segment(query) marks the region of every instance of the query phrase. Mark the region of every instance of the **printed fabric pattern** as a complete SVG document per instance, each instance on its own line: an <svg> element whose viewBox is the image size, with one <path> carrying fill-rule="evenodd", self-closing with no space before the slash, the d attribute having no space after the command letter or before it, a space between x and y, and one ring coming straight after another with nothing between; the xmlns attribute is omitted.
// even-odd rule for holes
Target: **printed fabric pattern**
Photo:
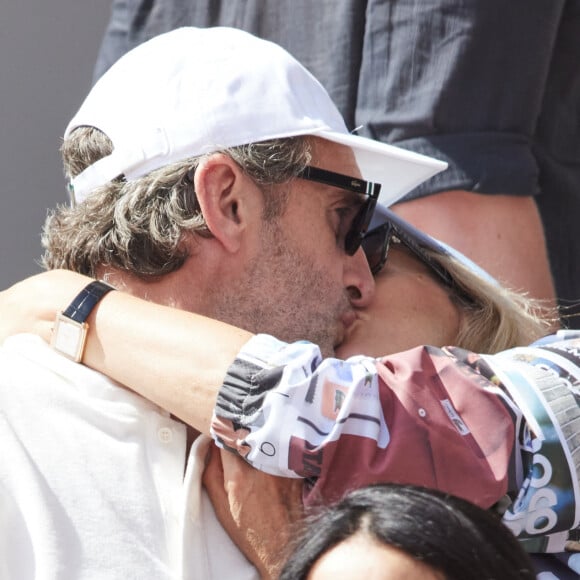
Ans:
<svg viewBox="0 0 580 580"><path fill-rule="evenodd" d="M380 359L358 356L347 360L323 359L317 346L307 342L285 343L267 335L257 335L244 346L231 366L217 400L211 430L217 445L234 451L259 470L278 476L305 478L305 504L332 503L350 489L377 482L411 483L433 487L465 498L484 507L501 509L505 522L530 552L561 552L579 524L580 420L580 332L562 331L528 347L512 349L496 355L480 355L457 348L419 347Z"/></svg>

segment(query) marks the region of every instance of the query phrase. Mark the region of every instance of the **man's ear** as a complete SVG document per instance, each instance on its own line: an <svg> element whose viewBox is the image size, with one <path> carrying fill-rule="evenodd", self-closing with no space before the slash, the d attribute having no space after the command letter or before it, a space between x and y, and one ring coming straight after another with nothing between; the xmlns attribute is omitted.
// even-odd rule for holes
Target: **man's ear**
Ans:
<svg viewBox="0 0 580 580"><path fill-rule="evenodd" d="M194 183L197 198L208 228L216 239L230 252L239 251L245 231L254 224L261 214L261 209L257 204L261 199L261 194L255 183L247 176L236 162L227 155L219 153L203 159L195 170Z"/></svg>

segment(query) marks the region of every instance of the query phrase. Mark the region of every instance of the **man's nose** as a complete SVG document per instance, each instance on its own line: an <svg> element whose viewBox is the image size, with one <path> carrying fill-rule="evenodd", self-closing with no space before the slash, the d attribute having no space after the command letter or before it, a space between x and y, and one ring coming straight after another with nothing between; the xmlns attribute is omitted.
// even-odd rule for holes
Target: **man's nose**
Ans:
<svg viewBox="0 0 580 580"><path fill-rule="evenodd" d="M370 270L366 256L360 247L353 256L347 256L345 265L344 278L346 288L351 302L353 306L361 308L369 305L373 297L375 290L375 282Z"/></svg>

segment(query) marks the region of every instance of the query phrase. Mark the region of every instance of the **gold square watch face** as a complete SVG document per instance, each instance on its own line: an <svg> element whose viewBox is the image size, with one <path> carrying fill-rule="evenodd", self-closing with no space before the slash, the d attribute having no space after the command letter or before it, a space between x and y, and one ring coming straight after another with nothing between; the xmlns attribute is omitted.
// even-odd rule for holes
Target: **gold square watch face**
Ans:
<svg viewBox="0 0 580 580"><path fill-rule="evenodd" d="M56 318L51 340L51 346L65 356L76 362L80 362L83 352L89 324L76 322L60 313L59 313Z"/></svg>

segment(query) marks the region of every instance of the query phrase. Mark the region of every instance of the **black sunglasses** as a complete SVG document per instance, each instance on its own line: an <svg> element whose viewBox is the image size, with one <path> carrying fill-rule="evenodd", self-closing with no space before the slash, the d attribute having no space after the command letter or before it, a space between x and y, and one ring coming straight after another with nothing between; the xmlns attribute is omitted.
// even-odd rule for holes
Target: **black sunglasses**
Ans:
<svg viewBox="0 0 580 580"><path fill-rule="evenodd" d="M339 188L360 195L366 196L366 200L361 206L353 220L345 239L345 252L350 256L354 255L360 247L373 215L381 188L381 184L371 182L358 178L310 166L306 166L297 176L299 178Z"/></svg>
<svg viewBox="0 0 580 580"><path fill-rule="evenodd" d="M362 240L362 248L367 258L371 272L375 275L383 268L387 260L389 248L392 243L399 243L405 246L410 252L430 269L444 284L452 289L458 297L470 304L474 303L473 297L467 294L457 283L451 274L437 261L432 258L426 250L430 250L440 254L447 254L444 249L433 240L414 228L412 233L406 231L390 221L386 222L367 233Z"/></svg>

